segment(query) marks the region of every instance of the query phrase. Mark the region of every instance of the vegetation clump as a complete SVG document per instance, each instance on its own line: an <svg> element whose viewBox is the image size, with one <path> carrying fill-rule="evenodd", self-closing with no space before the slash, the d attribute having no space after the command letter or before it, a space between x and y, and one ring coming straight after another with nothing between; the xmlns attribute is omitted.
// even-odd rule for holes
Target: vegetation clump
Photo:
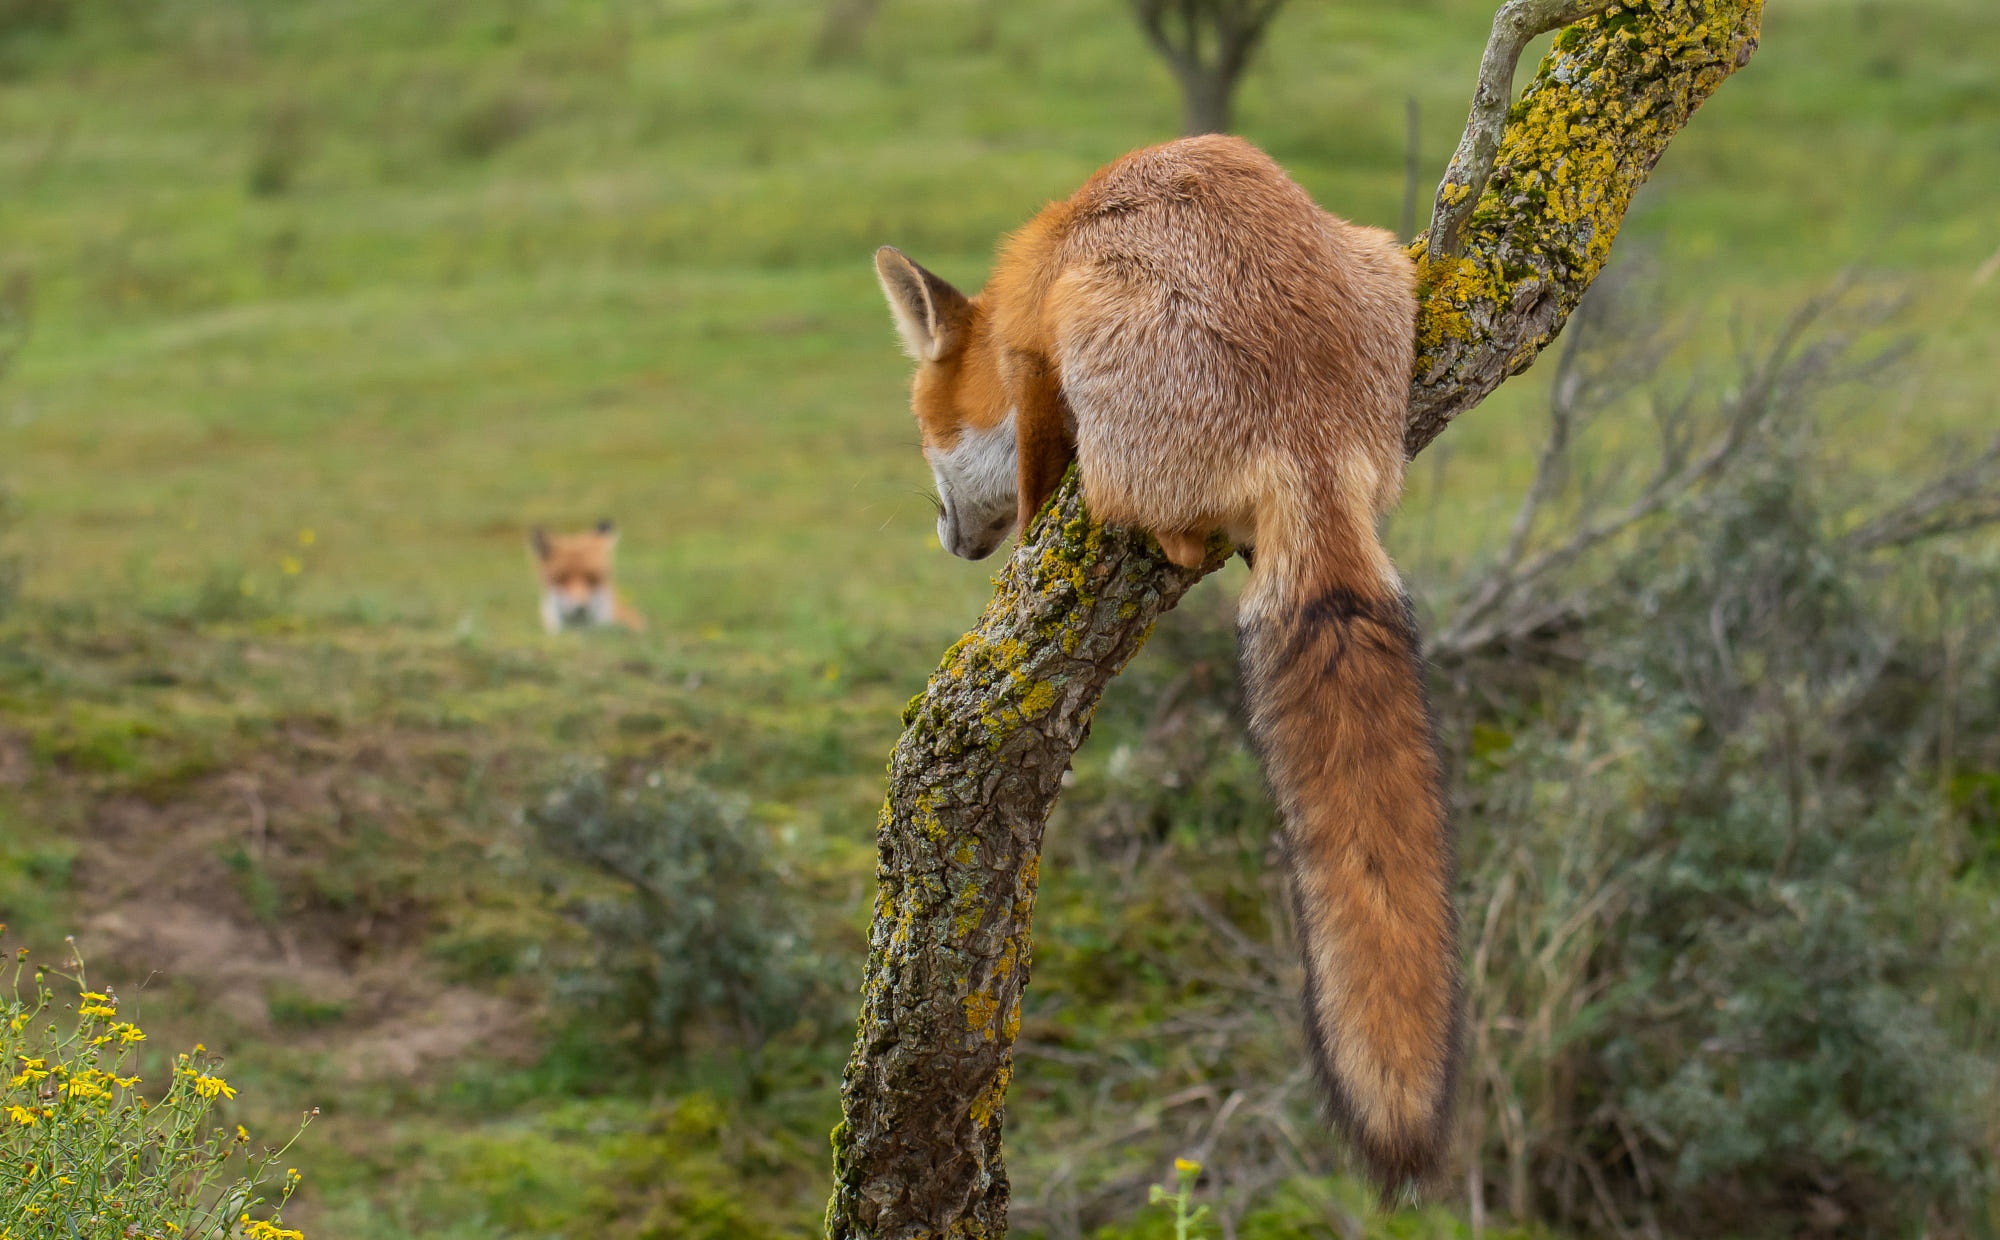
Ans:
<svg viewBox="0 0 2000 1240"><path fill-rule="evenodd" d="M691 778L656 771L629 785L616 786L599 767L576 770L549 790L529 816L543 845L560 855L587 864L609 883L598 890L575 892L570 908L590 939L588 958L560 974L561 997L595 1015L610 1029L627 1031L644 1048L679 1047L697 1028L751 1048L811 1017L819 998L820 967L757 828L741 803Z"/></svg>
<svg viewBox="0 0 2000 1240"><path fill-rule="evenodd" d="M72 956L68 971L28 963L28 950L20 948L0 1009L0 1236L8 1240L226 1240L301 1240L302 1232L284 1227L280 1215L302 1179L296 1168L277 1169L297 1134L278 1148L257 1147L246 1128L211 1126L215 1110L237 1092L219 1073L220 1060L200 1045L168 1062L164 1088L145 1089L140 1062L148 1034L122 1016L116 993L91 989L79 957Z"/></svg>

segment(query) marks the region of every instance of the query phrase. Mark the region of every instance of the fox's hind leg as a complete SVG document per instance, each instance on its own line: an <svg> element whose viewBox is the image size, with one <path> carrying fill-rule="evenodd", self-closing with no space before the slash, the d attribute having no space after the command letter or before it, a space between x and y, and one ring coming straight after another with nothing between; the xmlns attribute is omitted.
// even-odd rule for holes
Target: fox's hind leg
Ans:
<svg viewBox="0 0 2000 1240"><path fill-rule="evenodd" d="M1157 531L1156 537L1163 552L1172 563L1183 568L1194 568L1202 564L1206 556L1206 536L1196 531Z"/></svg>

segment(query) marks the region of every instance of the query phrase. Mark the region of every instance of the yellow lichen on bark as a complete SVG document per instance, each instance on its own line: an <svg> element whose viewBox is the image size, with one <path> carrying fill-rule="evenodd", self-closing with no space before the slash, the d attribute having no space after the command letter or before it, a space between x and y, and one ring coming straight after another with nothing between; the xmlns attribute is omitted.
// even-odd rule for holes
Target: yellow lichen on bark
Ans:
<svg viewBox="0 0 2000 1240"><path fill-rule="evenodd" d="M1450 421L1540 354L1606 262L1631 201L1673 136L1723 79L1747 62L1759 35L1763 0L1634 0L1563 30L1511 113L1489 180L1471 217L1461 254L1433 259L1422 237L1410 249L1419 266L1418 362L1408 449L1413 456Z"/></svg>

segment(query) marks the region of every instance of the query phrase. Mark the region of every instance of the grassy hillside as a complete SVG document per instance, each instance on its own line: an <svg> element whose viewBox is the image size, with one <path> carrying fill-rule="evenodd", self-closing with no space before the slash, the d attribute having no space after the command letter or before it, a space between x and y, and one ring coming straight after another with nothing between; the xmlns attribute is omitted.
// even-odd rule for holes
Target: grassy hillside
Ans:
<svg viewBox="0 0 2000 1240"><path fill-rule="evenodd" d="M223 1046L269 1116L318 1103L301 1218L327 1237L805 1233L813 1223L841 1053L841 1003L866 923L878 774L902 703L985 598L988 571L938 551L896 351L866 257L889 241L972 287L997 236L1122 150L1170 136L1179 107L1116 0L889 0L857 53L825 63L813 54L822 6L802 0L49 0L0 2L0 278L29 291L33 334L0 385L0 479L17 503L0 554L20 561L23 599L0 615L0 917L47 951L70 931L149 1004L158 1029ZM1754 65L1729 83L1667 155L1619 245L1660 268L1690 358L1725 354L1733 324L1760 323L1850 268L1905 294L1922 364L1843 411L1843 467L1886 484L1945 438L1989 430L1999 381L2000 29L1984 0L1778 0ZM572 914L600 879L545 852L521 812L571 759L686 770L739 795L824 957L828 1011L777 1035L754 1070L705 1041L619 1059L616 1034L563 1007L555 977L589 952ZM1492 5L1481 0L1375 5L1293 0L1244 93L1238 120L1333 211L1394 228L1403 196L1404 100L1419 100L1426 192L1455 140ZM1543 374L1507 387L1415 470L1398 552L1440 580L1496 544L1531 461ZM1122 991L1175 950L1173 934L1134 943L1080 888L1052 887L1046 993L1078 1028L1171 1012L1175 990ZM625 589L652 624L644 636L552 641L538 632L524 532L617 518ZM1022 1075L1023 1178L1017 1197L1060 1233L1075 1189L1120 1150L1052 1148L1077 1102L1057 1039ZM1352 1216L1351 1185L1302 1175L1266 1209L1272 1229ZM1144 730L1114 705L1095 763ZM1450 1230L1446 1211L1375 1226ZM1080 856L1082 872L1125 884L1132 873Z"/></svg>
<svg viewBox="0 0 2000 1240"><path fill-rule="evenodd" d="M730 637L823 654L823 617L936 643L981 593L984 571L930 557L923 485L865 255L888 239L974 285L996 236L1116 152L1170 135L1172 92L1113 5L890 3L856 63L812 66L816 5L79 4L67 33L16 35L0 109L0 261L35 278L37 333L6 396L6 456L35 522L33 590L61 597L161 589L222 564L267 579L303 528L318 535L299 586L305 607L471 623L517 639L529 628L517 546L524 523L616 516L625 524L633 591L670 633L721 625ZM1759 60L1679 141L1624 240L1660 257L1685 299L1708 308L1783 304L1849 266L1891 272L1909 284L1935 366L1894 427L1899 445L1989 417L2000 282L1970 283L1996 246L1989 203L1996 135L1995 31L1977 2L1776 5ZM1403 98L1421 100L1429 166L1448 154L1483 34L1482 3L1399 7L1299 4L1246 91L1242 121L1335 210L1392 227L1400 210ZM1512 462L1525 395L1509 393L1455 435L1452 499L1470 519Z"/></svg>

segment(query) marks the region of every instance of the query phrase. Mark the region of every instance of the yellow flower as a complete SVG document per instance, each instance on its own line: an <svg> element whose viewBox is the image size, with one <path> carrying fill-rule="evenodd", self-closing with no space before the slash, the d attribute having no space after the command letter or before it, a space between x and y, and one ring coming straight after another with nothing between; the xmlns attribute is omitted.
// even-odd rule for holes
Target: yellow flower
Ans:
<svg viewBox="0 0 2000 1240"><path fill-rule="evenodd" d="M304 565L296 556L286 554L280 558L280 567L285 575L297 575L302 573Z"/></svg>
<svg viewBox="0 0 2000 1240"><path fill-rule="evenodd" d="M298 535L298 541L300 546L305 547L309 547L313 545L316 540L316 534L314 530L310 528L305 528L300 531Z"/></svg>
<svg viewBox="0 0 2000 1240"><path fill-rule="evenodd" d="M146 1040L146 1034L135 1025L128 1022L121 1022L111 1025L111 1032L116 1034L121 1044L129 1045Z"/></svg>
<svg viewBox="0 0 2000 1240"><path fill-rule="evenodd" d="M247 1143L250 1139L250 1135L245 1127L240 1124L236 1126L236 1138L239 1143Z"/></svg>
<svg viewBox="0 0 2000 1240"><path fill-rule="evenodd" d="M79 1015L83 1017L108 1017L117 1015L115 1006L98 1003L89 1003L79 1008Z"/></svg>
<svg viewBox="0 0 2000 1240"><path fill-rule="evenodd" d="M234 1099L236 1090L220 1077L198 1072L194 1077L194 1088L200 1097L212 1099L219 1096L228 1099Z"/></svg>
<svg viewBox="0 0 2000 1240"><path fill-rule="evenodd" d="M1183 1174L1197 1174L1201 1169L1201 1163L1185 1158L1176 1158L1174 1164L1176 1171Z"/></svg>
<svg viewBox="0 0 2000 1240"><path fill-rule="evenodd" d="M111 997L107 993L83 991L79 995L80 998L88 1001L109 1001Z"/></svg>
<svg viewBox="0 0 2000 1240"><path fill-rule="evenodd" d="M94 1080L83 1076L69 1081L65 1088L67 1093L72 1097L88 1099L107 1099L112 1095Z"/></svg>
<svg viewBox="0 0 2000 1240"><path fill-rule="evenodd" d="M38 1111L16 1105L11 1105L6 1108L6 1113L13 1122L18 1125L32 1127L38 1123L40 1117Z"/></svg>

